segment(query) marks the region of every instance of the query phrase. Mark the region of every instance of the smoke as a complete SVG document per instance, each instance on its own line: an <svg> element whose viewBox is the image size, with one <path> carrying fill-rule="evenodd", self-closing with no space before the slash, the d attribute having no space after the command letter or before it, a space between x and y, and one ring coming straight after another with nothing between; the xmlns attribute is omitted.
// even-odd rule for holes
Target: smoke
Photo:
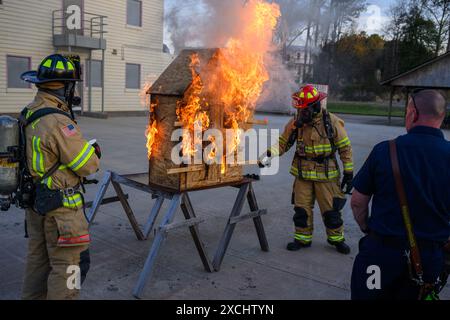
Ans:
<svg viewBox="0 0 450 320"><path fill-rule="evenodd" d="M248 1L242 0L174 0L171 8L167 13L165 19L171 42L176 54L185 48L192 47L222 48L226 46L231 38L240 37L244 24L249 23L243 11ZM281 55L276 45L272 44L270 48L266 48L265 66L269 74L270 79L264 84L263 91L257 104L257 108L262 111L289 112L291 103L291 96L296 88L294 78L283 63ZM254 45L256 51L260 50L257 43L252 43L250 39L246 45Z"/></svg>
<svg viewBox="0 0 450 320"><path fill-rule="evenodd" d="M265 84L264 88L259 100L257 107L257 111L283 113L292 113L294 109L292 107L292 94L298 89L298 85L295 81L292 73L282 61L281 55L277 52L276 52L266 57L266 65L270 78Z"/></svg>
<svg viewBox="0 0 450 320"><path fill-rule="evenodd" d="M223 47L229 38L235 36L238 32L240 22L238 13L242 8L245 1L239 0L174 0L173 5L166 15L165 19L170 35L170 39L176 53L185 48L190 47Z"/></svg>

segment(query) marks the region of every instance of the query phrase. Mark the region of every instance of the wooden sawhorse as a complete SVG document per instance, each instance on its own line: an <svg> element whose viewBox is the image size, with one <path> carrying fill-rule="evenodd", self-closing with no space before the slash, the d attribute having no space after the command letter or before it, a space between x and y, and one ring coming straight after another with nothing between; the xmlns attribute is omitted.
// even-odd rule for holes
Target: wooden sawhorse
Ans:
<svg viewBox="0 0 450 320"><path fill-rule="evenodd" d="M148 185L148 173L127 175L120 175L111 171L107 171L100 185L99 189L88 216L89 223L93 222L100 206L105 203L104 198L108 187L112 185L132 227L138 240L143 241L147 239L154 228L156 220L165 200L169 200L170 204L159 226L155 230L155 236L145 263L133 292L135 298L140 298L147 282L151 276L160 249L169 231L183 227L189 227L191 234L204 267L207 272L219 271L233 234L236 224L249 219L253 220L261 247L264 252L270 251L261 217L268 212L264 209L259 209L254 192L252 184L255 180L246 178L237 183L220 185L208 189L223 187L237 187L239 191L222 236L212 262L208 256L206 249L200 237L198 225L205 220L196 216L188 193L196 190L181 192L171 191ZM143 230L141 230L121 185L124 185L151 194L156 201L151 211ZM179 206L186 220L182 222L172 223ZM241 215L242 208L247 199L251 212ZM114 201L109 200L105 202L110 203Z"/></svg>

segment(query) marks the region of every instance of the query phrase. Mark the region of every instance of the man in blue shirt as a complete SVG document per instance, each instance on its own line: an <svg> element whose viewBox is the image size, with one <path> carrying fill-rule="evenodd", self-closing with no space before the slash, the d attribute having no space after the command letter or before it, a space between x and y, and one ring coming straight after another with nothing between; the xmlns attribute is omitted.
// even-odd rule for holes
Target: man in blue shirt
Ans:
<svg viewBox="0 0 450 320"><path fill-rule="evenodd" d="M450 142L446 141L440 128L445 117L446 101L439 92L432 90L423 90L412 95L407 108L406 123L407 134L396 139L401 174L405 188L413 227L418 243L424 271L424 282L436 284L444 268L444 253L443 248L450 236ZM361 229L366 235L360 242L359 252L354 263L351 287L353 299L417 299L419 295L419 288L410 278L406 253L409 249L405 227L396 190L389 150L389 142L385 141L375 147L354 181L355 190L352 197L352 207L355 218ZM369 203L372 198L372 209L369 217Z"/></svg>

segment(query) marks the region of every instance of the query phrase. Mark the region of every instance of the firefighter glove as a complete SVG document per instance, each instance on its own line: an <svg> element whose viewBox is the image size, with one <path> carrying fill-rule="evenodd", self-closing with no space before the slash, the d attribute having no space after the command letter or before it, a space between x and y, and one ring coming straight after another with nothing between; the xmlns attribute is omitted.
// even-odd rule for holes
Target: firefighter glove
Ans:
<svg viewBox="0 0 450 320"><path fill-rule="evenodd" d="M271 152L269 149L265 154L261 155L257 162L258 166L262 169L266 167L270 166L271 158Z"/></svg>
<svg viewBox="0 0 450 320"><path fill-rule="evenodd" d="M350 194L353 188L353 173L344 173L343 179L341 185L341 187L342 191L346 194Z"/></svg>
<svg viewBox="0 0 450 320"><path fill-rule="evenodd" d="M96 141L93 145L92 143L92 147L95 149L95 153L100 160L102 156L101 149L98 143Z"/></svg>

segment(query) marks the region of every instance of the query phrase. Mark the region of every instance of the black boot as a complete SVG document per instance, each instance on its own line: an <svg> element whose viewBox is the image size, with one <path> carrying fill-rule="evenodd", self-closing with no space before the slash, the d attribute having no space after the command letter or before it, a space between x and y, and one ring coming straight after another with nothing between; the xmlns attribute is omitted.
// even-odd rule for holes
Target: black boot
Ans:
<svg viewBox="0 0 450 320"><path fill-rule="evenodd" d="M311 247L311 243L306 244L301 242L300 241L295 239L294 242L289 243L287 246L287 250L290 251L298 251L303 248L307 248Z"/></svg>
<svg viewBox="0 0 450 320"><path fill-rule="evenodd" d="M339 242L333 242L328 240L329 244L330 244L336 247L337 251L342 254L346 254L344 255L350 254L351 250L349 246L343 241Z"/></svg>

